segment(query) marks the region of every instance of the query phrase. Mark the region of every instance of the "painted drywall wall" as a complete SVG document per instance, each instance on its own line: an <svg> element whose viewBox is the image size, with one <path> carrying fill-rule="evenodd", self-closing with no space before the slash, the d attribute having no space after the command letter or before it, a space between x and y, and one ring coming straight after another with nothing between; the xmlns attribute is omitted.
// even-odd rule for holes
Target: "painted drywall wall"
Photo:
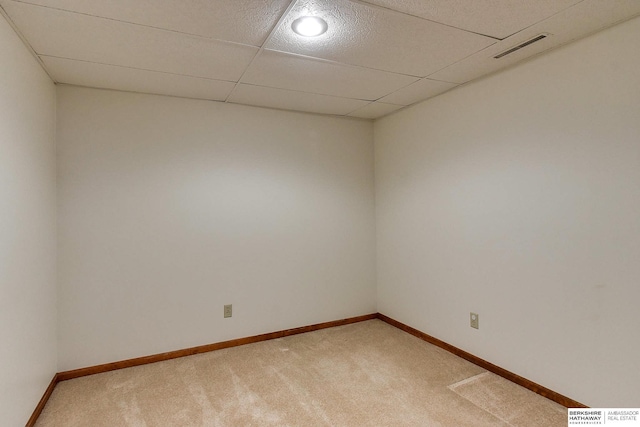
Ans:
<svg viewBox="0 0 640 427"><path fill-rule="evenodd" d="M25 425L56 371L56 276L55 239L55 86L15 33L4 17L0 15L0 341L0 424L8 426Z"/></svg>
<svg viewBox="0 0 640 427"><path fill-rule="evenodd" d="M640 34L640 17L515 67L465 86L381 120L375 123L378 301L379 311L585 404L597 407L639 407L640 401L640 342L637 338L640 321L640 72L640 57L636 51ZM480 314L480 330L469 328L469 312Z"/></svg>
<svg viewBox="0 0 640 427"><path fill-rule="evenodd" d="M375 312L375 253L372 122L334 118L201 101L63 86L58 86L59 269L59 369L66 370ZM233 318L223 319L223 304L233 304Z"/></svg>

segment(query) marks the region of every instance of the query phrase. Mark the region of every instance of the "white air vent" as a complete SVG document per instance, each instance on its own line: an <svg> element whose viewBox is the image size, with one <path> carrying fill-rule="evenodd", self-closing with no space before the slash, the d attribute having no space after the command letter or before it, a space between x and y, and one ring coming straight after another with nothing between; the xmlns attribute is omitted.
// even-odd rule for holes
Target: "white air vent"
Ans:
<svg viewBox="0 0 640 427"><path fill-rule="evenodd" d="M539 41L547 37L548 37L549 34L541 34L528 40L501 53L493 57L496 59L499 59L510 54L523 48Z"/></svg>

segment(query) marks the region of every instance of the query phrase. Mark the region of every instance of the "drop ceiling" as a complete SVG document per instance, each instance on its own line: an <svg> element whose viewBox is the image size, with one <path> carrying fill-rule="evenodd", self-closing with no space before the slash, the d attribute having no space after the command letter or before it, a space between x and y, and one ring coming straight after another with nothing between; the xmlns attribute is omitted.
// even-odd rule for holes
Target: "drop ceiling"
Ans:
<svg viewBox="0 0 640 427"><path fill-rule="evenodd" d="M341 116L375 119L434 96L543 52L640 14L640 0L226 0L0 0L2 10L56 83L184 97ZM305 15L319 15L328 22L328 32L317 38L301 37L291 30L292 20ZM540 34L547 37L500 59L493 57Z"/></svg>

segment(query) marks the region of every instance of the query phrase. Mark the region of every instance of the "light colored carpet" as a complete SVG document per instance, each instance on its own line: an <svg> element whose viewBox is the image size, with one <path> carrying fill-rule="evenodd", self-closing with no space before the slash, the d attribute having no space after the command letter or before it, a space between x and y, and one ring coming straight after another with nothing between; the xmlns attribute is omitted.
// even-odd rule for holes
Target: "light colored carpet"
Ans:
<svg viewBox="0 0 640 427"><path fill-rule="evenodd" d="M567 409L547 399L490 372L486 372L452 385L448 388L510 425L518 427L533 426L567 426Z"/></svg>
<svg viewBox="0 0 640 427"><path fill-rule="evenodd" d="M294 426L536 426L566 426L566 408L485 371L481 368L378 320L364 322L147 365L84 377L59 383L39 419L37 426Z"/></svg>

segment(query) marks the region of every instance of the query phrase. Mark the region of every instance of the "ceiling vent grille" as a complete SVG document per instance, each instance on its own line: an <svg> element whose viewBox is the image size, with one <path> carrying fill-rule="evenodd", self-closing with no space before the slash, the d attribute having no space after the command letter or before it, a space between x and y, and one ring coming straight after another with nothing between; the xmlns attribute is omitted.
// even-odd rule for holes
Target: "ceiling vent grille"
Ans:
<svg viewBox="0 0 640 427"><path fill-rule="evenodd" d="M493 57L496 59L499 59L514 52L541 40L547 37L549 35L545 34L541 34L505 51Z"/></svg>

